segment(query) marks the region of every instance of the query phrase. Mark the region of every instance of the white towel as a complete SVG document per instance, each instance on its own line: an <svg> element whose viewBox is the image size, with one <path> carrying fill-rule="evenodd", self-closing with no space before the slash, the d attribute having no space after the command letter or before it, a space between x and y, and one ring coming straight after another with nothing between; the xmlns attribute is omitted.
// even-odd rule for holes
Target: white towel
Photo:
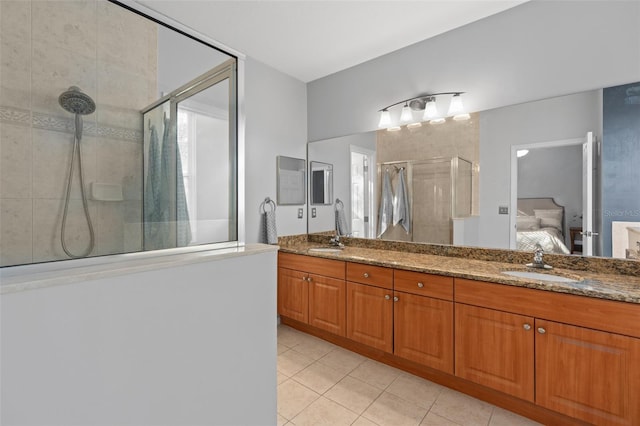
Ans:
<svg viewBox="0 0 640 426"><path fill-rule="evenodd" d="M407 192L407 188L404 176L404 168L400 168L399 175L394 198L393 219L393 224L396 225L400 224L405 230L409 234L411 225L409 203Z"/></svg>
<svg viewBox="0 0 640 426"><path fill-rule="evenodd" d="M336 231L339 236L346 236L350 234L350 230L347 222L343 204L340 202L335 204L335 221Z"/></svg>
<svg viewBox="0 0 640 426"><path fill-rule="evenodd" d="M263 212L263 216L265 235L265 242L268 244L277 244L278 240L277 238L275 210L271 210Z"/></svg>
<svg viewBox="0 0 640 426"><path fill-rule="evenodd" d="M383 179L381 199L380 202L379 214L378 239L382 236L388 227L392 224L393 206L393 196L390 178L388 170L385 170Z"/></svg>

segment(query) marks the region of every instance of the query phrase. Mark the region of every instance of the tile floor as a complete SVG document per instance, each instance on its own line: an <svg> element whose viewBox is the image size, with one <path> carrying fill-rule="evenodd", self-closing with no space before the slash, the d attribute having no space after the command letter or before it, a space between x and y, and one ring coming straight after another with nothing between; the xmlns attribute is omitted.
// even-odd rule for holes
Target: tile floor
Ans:
<svg viewBox="0 0 640 426"><path fill-rule="evenodd" d="M492 405L372 360L281 324L278 328L278 425L297 426L309 425L400 426L406 425L461 426L530 426L539 424Z"/></svg>

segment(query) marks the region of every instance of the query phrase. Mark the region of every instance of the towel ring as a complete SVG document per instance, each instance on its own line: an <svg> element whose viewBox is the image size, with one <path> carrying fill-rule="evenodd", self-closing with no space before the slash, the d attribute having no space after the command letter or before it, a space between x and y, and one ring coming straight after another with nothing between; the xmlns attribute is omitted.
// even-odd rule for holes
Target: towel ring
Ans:
<svg viewBox="0 0 640 426"><path fill-rule="evenodd" d="M336 198L335 203L335 210L339 210L339 206L340 207L344 210L344 203L338 198Z"/></svg>
<svg viewBox="0 0 640 426"><path fill-rule="evenodd" d="M271 208L271 211L275 211L276 209L276 203L268 197L266 197L264 201L261 203L260 208L260 209L262 213L266 213L267 212L266 207L268 204Z"/></svg>

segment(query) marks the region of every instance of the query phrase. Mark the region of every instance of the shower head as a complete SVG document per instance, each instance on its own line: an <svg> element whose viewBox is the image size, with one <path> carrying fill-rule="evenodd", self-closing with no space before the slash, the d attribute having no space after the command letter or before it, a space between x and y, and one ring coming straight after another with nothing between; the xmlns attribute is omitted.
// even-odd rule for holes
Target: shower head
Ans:
<svg viewBox="0 0 640 426"><path fill-rule="evenodd" d="M83 92L76 86L71 86L68 90L62 93L59 97L59 104L67 111L76 114L87 115L92 113L95 111L96 107L95 103L91 97Z"/></svg>

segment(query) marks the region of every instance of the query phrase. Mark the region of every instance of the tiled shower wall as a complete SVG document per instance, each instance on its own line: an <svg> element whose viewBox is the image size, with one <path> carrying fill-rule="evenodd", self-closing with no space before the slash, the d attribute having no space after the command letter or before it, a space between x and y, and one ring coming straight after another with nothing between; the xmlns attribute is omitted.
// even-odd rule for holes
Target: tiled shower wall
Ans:
<svg viewBox="0 0 640 426"><path fill-rule="evenodd" d="M81 146L86 190L94 182L122 185L124 201L88 201L96 236L96 244L91 256L141 250L142 172L142 121L140 110L157 98L157 25L105 0L55 1L1 0L0 5L1 66L0 71L0 266L67 259L59 241L67 178L73 145L73 116L58 105L58 96L72 86L78 86L95 100L97 107L93 114L84 116L84 134ZM89 233L83 211L76 167L67 227L67 245L75 253L81 253L89 242Z"/></svg>

